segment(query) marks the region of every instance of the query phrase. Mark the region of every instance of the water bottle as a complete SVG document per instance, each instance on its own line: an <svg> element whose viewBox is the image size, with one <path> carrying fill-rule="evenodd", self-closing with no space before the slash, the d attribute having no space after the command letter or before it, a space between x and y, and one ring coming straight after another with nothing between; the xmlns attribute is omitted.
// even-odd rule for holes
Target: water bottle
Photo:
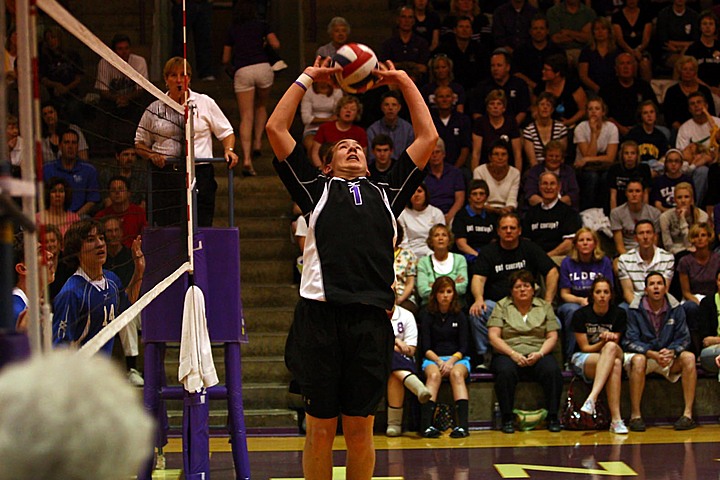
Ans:
<svg viewBox="0 0 720 480"><path fill-rule="evenodd" d="M502 426L502 414L498 402L494 403L492 418L492 430L501 430Z"/></svg>

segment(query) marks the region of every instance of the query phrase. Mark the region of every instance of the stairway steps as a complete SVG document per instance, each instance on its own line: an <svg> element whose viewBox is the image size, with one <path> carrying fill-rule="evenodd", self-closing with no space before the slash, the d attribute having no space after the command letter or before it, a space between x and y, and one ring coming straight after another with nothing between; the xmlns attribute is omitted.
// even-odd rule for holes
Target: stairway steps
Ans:
<svg viewBox="0 0 720 480"><path fill-rule="evenodd" d="M248 332L248 343L242 345L242 352L243 358L258 356L284 356L285 344L287 337L287 332Z"/></svg>
<svg viewBox="0 0 720 480"><path fill-rule="evenodd" d="M240 239L240 251L243 258L255 260L292 260L298 256L298 249L297 245L290 241L289 237L284 237L280 238L266 238L262 239L258 238Z"/></svg>
<svg viewBox="0 0 720 480"><path fill-rule="evenodd" d="M266 428L295 427L297 423L297 413L291 410L282 408L278 409L244 409L244 418L246 428ZM227 425L227 409L215 410L211 408L209 418L209 427L215 429L225 428ZM182 410L168 409L168 419L170 427L176 430L182 428Z"/></svg>
<svg viewBox="0 0 720 480"><path fill-rule="evenodd" d="M243 307L247 308L268 306L281 307L294 307L299 297L297 286L291 285L263 284L261 285L247 284L243 284L242 291Z"/></svg>
<svg viewBox="0 0 720 480"><path fill-rule="evenodd" d="M288 383L243 383L243 406L245 410L260 409L283 409L288 407ZM227 402L223 399L210 399L210 411L227 411ZM183 404L183 400L167 400L166 403L168 410L182 410Z"/></svg>
<svg viewBox="0 0 720 480"><path fill-rule="evenodd" d="M274 307L244 308L244 312L246 327L248 332L287 332L291 324L294 310L294 305L285 307Z"/></svg>
<svg viewBox="0 0 720 480"><path fill-rule="evenodd" d="M270 260L246 260L241 263L241 278L244 283L287 283L291 281L295 262L293 257L292 259Z"/></svg>
<svg viewBox="0 0 720 480"><path fill-rule="evenodd" d="M244 357L242 360L242 383L249 382L257 383L261 382L284 383L289 383L290 379L290 374L285 367L284 358L281 354L277 356L257 357ZM166 358L165 362L166 374L166 381L168 385L179 385L178 378L178 371L179 363L177 358ZM218 378L221 384L225 384L225 366L221 355L213 357Z"/></svg>

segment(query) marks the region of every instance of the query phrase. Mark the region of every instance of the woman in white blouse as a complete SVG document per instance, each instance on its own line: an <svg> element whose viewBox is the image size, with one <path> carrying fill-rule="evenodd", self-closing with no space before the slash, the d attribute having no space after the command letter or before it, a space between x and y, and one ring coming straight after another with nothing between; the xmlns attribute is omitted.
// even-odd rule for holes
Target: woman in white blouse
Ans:
<svg viewBox="0 0 720 480"><path fill-rule="evenodd" d="M304 125L303 138L303 145L309 155L312 143L318 128L324 122L336 120L335 109L337 101L342 97L342 91L325 82L314 82L311 88L307 90L301 102L301 117Z"/></svg>
<svg viewBox="0 0 720 480"><path fill-rule="evenodd" d="M506 143L499 141L492 145L489 163L478 166L473 173L473 179L481 179L487 182L491 192L486 203L486 209L499 215L516 210L518 205L518 194L520 182L520 171L509 164L509 151Z"/></svg>
<svg viewBox="0 0 720 480"><path fill-rule="evenodd" d="M437 224L445 224L445 217L441 210L429 204L430 199L427 188L425 184L421 184L411 198L409 203L398 218L398 222L402 227L405 233L404 239L400 245L402 248L412 251L418 259L430 254L432 251L427 244L427 240L431 227Z"/></svg>
<svg viewBox="0 0 720 480"><path fill-rule="evenodd" d="M594 207L605 207L609 197L609 191L607 181L607 173L609 169L616 160L619 141L619 133L617 127L611 122L606 119L607 108L602 99L596 98L588 101L586 109L587 119L579 124L574 130L574 142L576 146L576 157L574 163L582 196L580 200L580 211Z"/></svg>

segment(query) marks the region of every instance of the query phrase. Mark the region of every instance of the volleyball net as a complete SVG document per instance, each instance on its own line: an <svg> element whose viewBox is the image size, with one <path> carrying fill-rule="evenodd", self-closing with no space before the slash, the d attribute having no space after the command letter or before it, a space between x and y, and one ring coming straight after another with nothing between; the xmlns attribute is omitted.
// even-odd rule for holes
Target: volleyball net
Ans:
<svg viewBox="0 0 720 480"><path fill-rule="evenodd" d="M172 100L148 79L147 64L136 56L121 58L109 45L111 39L101 39L54 0L37 0L37 7L44 15L38 16L37 94L33 100L39 119L35 140L38 204L39 241L45 249L51 246L57 230L67 239L67 232L76 226L77 217L70 213L58 217L60 197L67 212L89 203L95 204L86 214L99 221L105 232L108 257L114 258L104 266L117 274L127 293L137 285L131 284L134 262L132 251L122 250L123 256L116 254L119 242L126 249L132 245L132 240L146 227L163 230L163 243L153 242L152 247L143 246L144 256L162 259L149 263L144 276L143 295L121 313L107 312L104 304L93 305L63 328L77 332L99 316L105 316L104 327L81 347L80 354L93 355L129 324L132 329L140 312L185 273L193 271L193 217L195 176L192 117L184 106ZM60 242L55 281L44 296L53 301L82 258L83 252L66 252L68 245ZM74 153L84 166L70 173L78 178L63 180L62 161ZM148 152L162 152L164 167L148 158ZM49 345L50 328L45 321L42 337L45 348ZM127 37L115 36L113 42L130 43ZM59 86L63 79L69 80L70 88ZM145 145L144 151L139 153L136 144Z"/></svg>

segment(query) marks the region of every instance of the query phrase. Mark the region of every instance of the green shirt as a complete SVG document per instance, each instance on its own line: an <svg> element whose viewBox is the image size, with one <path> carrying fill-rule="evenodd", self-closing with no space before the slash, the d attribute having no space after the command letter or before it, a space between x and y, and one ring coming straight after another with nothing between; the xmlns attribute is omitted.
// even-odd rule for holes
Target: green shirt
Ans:
<svg viewBox="0 0 720 480"><path fill-rule="evenodd" d="M580 32L587 24L595 20L596 16L594 10L588 7L582 1L579 6L579 10L575 13L571 13L566 9L565 1L548 9L547 16L550 36L555 34L564 29ZM581 49L588 45L575 41L570 42L558 45L566 49Z"/></svg>
<svg viewBox="0 0 720 480"><path fill-rule="evenodd" d="M511 297L505 297L497 303L488 322L487 327L501 327L501 338L514 350L523 355L539 351L546 339L546 333L558 330L560 327L551 304L537 297L533 297L532 306L525 319L515 305Z"/></svg>

